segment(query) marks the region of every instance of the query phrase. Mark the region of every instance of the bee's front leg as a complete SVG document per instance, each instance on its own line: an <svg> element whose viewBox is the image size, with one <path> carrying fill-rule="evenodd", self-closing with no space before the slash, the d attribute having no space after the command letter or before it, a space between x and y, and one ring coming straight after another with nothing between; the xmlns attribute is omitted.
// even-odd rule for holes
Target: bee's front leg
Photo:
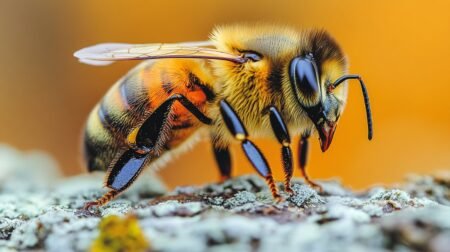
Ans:
<svg viewBox="0 0 450 252"><path fill-rule="evenodd" d="M253 166L261 176L265 178L268 185L271 190L273 196L276 200L280 200L281 198L277 190L276 185L273 178L271 170L265 158L259 149L255 145L252 141L248 140L248 134L246 129L242 122L232 107L224 100L220 100L220 111L224 121L228 129L233 135L237 140L241 141L241 145L247 157Z"/></svg>
<svg viewBox="0 0 450 252"><path fill-rule="evenodd" d="M299 141L298 152L298 161L300 169L305 180L310 186L315 188L319 191L322 192L323 190L322 186L319 185L311 180L308 175L306 171L306 167L308 159L309 149L309 134L305 134L303 135L302 135Z"/></svg>
<svg viewBox="0 0 450 252"><path fill-rule="evenodd" d="M274 133L278 141L282 145L281 149L281 153L283 165L285 176L285 188L286 192L293 194L290 183L293 173L292 151L290 146L291 142L289 133L286 125L280 113L275 106L270 106L267 111L269 114L271 126Z"/></svg>

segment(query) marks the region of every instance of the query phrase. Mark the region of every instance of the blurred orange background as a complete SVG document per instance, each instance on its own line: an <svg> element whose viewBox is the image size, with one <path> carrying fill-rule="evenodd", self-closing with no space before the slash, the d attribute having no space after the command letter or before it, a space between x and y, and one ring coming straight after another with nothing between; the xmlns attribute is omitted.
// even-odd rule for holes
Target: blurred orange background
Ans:
<svg viewBox="0 0 450 252"><path fill-rule="evenodd" d="M137 62L125 62L106 67L94 67L80 64L71 54L78 49L101 42L124 42L135 43L192 41L206 39L213 25L243 21L261 21L282 23L298 27L321 27L333 34L350 59L350 72L362 74L369 89L373 109L375 135L372 143L367 140L363 101L357 83L351 85L348 106L342 118L330 150L322 154L317 141L313 142L309 170L313 178L339 177L346 185L360 189L374 183L388 184L400 180L408 173L427 173L450 167L450 78L449 70L450 48L450 1L304 1L161 1L109 1L91 0L65 1L51 0L31 1L2 0L0 4L0 120L0 141L24 150L37 149L48 151L57 159L66 174L71 175L84 172L79 151L81 130L88 113L113 83ZM203 142L160 172L169 185L193 184L216 180L218 176L209 143ZM282 178L278 144L273 140L258 140L257 142L267 156L278 179ZM253 173L252 169L237 145L233 150L234 174Z"/></svg>

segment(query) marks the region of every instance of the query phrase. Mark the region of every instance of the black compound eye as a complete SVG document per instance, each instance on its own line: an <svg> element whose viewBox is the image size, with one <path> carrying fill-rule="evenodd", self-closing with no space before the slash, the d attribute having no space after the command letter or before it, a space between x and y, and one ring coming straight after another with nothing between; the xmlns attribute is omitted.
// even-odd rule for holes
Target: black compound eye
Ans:
<svg viewBox="0 0 450 252"><path fill-rule="evenodd" d="M260 55L260 54L253 51L242 51L243 55L243 57L250 60L254 62L260 61L262 59L262 55Z"/></svg>
<svg viewBox="0 0 450 252"><path fill-rule="evenodd" d="M315 63L312 59L308 58L299 57L292 60L290 67L290 76L291 80L305 97L315 97L319 95L320 90L318 81L317 70Z"/></svg>

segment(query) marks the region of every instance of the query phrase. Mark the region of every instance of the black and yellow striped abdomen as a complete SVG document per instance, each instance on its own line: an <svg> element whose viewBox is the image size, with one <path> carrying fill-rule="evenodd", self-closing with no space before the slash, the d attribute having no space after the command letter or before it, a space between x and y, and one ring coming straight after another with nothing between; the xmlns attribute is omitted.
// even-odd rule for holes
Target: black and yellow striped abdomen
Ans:
<svg viewBox="0 0 450 252"><path fill-rule="evenodd" d="M131 71L114 85L110 89L89 115L84 132L83 151L88 171L101 170L106 170L121 149L127 148L131 132L141 124L162 102L175 93L184 95L202 111L206 111L207 102L215 98L209 83L212 79L211 72L203 61L172 59L170 60L148 61L141 64ZM175 148L182 143L200 127L201 123L191 116L181 104L175 103L172 108L169 122L171 126L169 132L165 132L168 140L159 153Z"/></svg>

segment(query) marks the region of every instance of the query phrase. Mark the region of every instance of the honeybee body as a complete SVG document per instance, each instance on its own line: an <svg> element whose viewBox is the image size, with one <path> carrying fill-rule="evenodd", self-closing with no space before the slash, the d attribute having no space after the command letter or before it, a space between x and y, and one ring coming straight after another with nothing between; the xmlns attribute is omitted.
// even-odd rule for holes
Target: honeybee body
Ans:
<svg viewBox="0 0 450 252"><path fill-rule="evenodd" d="M211 137L213 149L223 180L231 176L231 161L228 147L233 141L238 142L257 172L266 179L274 197L279 198L269 165L261 152L250 139L260 137L276 139L280 143L285 179L285 190L291 193L290 180L292 176L291 134L301 136L298 155L300 168L309 185L318 186L309 179L305 171L309 135L317 131L323 152L327 150L333 137L339 117L343 110L347 96L346 79L359 79L365 100L370 139L372 135L370 109L366 87L359 75L347 75L347 63L342 51L329 34L322 30L308 30L300 32L286 27L258 25L236 25L220 27L213 32L210 41L173 44L130 45L126 44L102 44L81 50L74 55L84 63L102 65L121 60L149 59L136 67L112 87L90 114L85 130L84 151L88 170L107 170L106 185L111 190L97 201L87 203L86 208L106 203L132 184L144 167L151 166L163 156L181 152L200 135Z"/></svg>

